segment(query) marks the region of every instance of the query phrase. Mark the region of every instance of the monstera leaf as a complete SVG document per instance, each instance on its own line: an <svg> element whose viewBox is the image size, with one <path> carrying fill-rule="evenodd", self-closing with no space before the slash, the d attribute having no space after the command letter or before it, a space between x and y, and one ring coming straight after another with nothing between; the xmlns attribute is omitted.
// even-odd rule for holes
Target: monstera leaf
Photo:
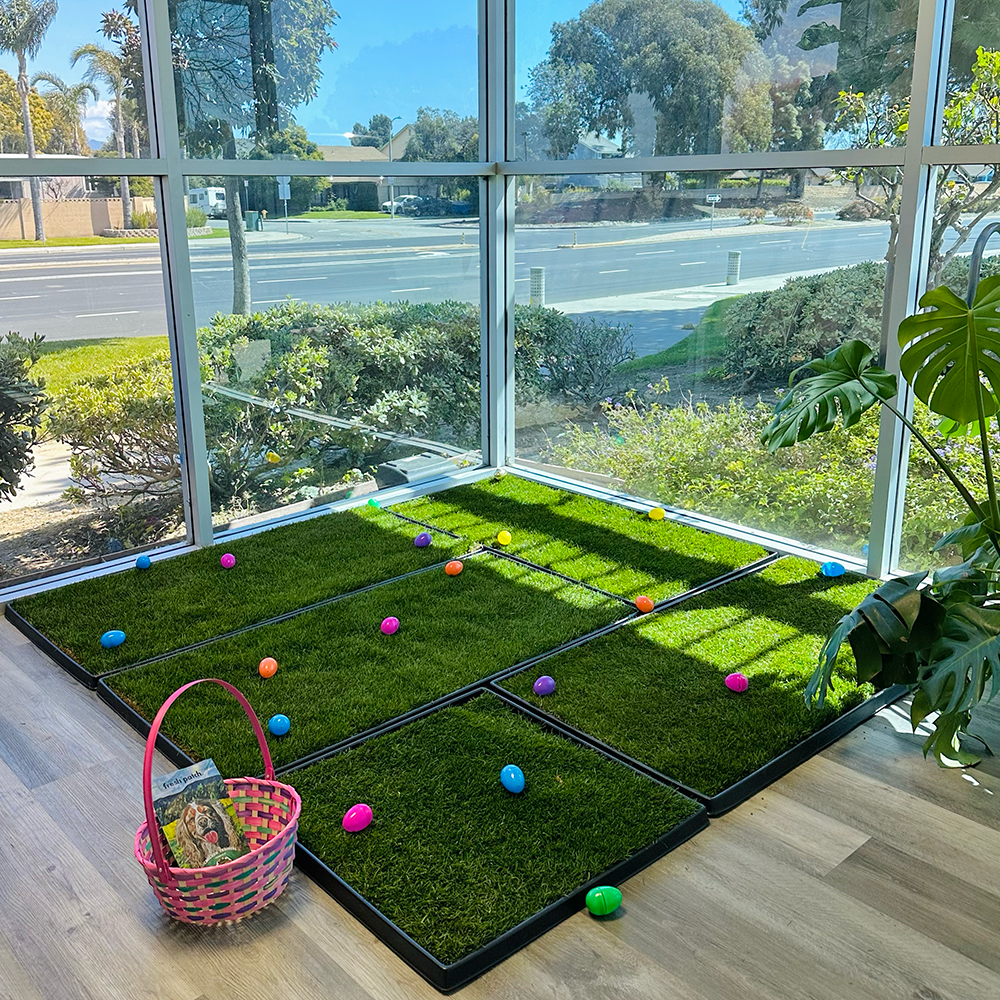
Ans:
<svg viewBox="0 0 1000 1000"><path fill-rule="evenodd" d="M918 666L917 654L935 641L946 612L928 592L917 590L928 574L917 573L887 582L863 600L861 604L842 618L821 650L818 665L806 687L805 699L808 704L816 700L821 707L832 681L832 673L840 649L845 639L849 641L856 660L858 681L871 681L877 687L916 682Z"/></svg>
<svg viewBox="0 0 1000 1000"><path fill-rule="evenodd" d="M919 303L922 308L933 310L908 317L900 325L898 339L903 350L900 369L917 396L935 412L961 425L976 421L979 416L977 395L982 394L983 414L988 417L998 412L1000 380L1000 274L983 280L979 283L972 307L944 285L924 293Z"/></svg>
<svg viewBox="0 0 1000 1000"><path fill-rule="evenodd" d="M880 400L890 400L896 393L896 377L873 364L874 352L860 340L854 340L843 343L820 360L810 361L791 374L789 392L775 408L775 417L762 434L762 440L772 453L832 428L840 415L846 428L856 424L864 412ZM795 375L810 368L815 374L792 385Z"/></svg>
<svg viewBox="0 0 1000 1000"><path fill-rule="evenodd" d="M992 699L1000 690L1000 610L979 608L969 603L950 607L939 637L929 650L925 666L921 669L918 682L931 708L945 715L970 711L985 695L988 683L990 690L987 700Z"/></svg>

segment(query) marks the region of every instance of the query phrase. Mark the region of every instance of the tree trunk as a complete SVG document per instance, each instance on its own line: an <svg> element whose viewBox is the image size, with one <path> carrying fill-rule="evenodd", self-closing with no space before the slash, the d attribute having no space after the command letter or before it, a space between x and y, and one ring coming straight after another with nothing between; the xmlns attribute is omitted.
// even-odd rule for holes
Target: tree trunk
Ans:
<svg viewBox="0 0 1000 1000"><path fill-rule="evenodd" d="M138 122L133 118L131 122L132 156L136 159L140 159L140 132Z"/></svg>
<svg viewBox="0 0 1000 1000"><path fill-rule="evenodd" d="M122 110L122 97L120 93L116 95L115 126L115 135L119 159L124 159L126 156L123 115ZM120 186L123 215L123 229L132 229L132 208L128 175L122 175L120 179Z"/></svg>
<svg viewBox="0 0 1000 1000"><path fill-rule="evenodd" d="M17 89L20 99L28 158L36 158L36 152L28 98L30 87L26 69L26 62L23 52L17 52L19 71L17 83ZM45 242L44 223L42 213L42 196L40 180L37 176L31 176L29 180L35 232L35 241Z"/></svg>
<svg viewBox="0 0 1000 1000"><path fill-rule="evenodd" d="M227 219L233 263L233 273L234 291L232 313L249 316L251 309L250 280L245 228L241 203L241 190L243 186L241 178L227 175L224 179Z"/></svg>

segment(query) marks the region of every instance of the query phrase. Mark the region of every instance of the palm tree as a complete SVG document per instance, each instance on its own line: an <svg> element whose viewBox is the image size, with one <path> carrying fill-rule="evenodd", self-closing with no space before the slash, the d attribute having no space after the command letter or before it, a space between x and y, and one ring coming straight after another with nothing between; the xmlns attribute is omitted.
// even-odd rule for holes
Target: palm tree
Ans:
<svg viewBox="0 0 1000 1000"><path fill-rule="evenodd" d="M72 147L75 155L81 155L82 149L80 138L82 130L81 120L85 111L88 95L96 102L99 98L99 92L93 84L85 81L74 84L68 84L55 74L44 72L36 72L30 80L33 87L40 82L48 82L52 87L40 96L57 105L66 121L73 125Z"/></svg>
<svg viewBox="0 0 1000 1000"><path fill-rule="evenodd" d="M56 14L58 7L56 0L0 0L0 52L12 53L18 60L17 90L19 95L28 157L35 158L36 154L28 101L30 86L27 70L27 58L36 58L45 34ZM36 240L44 243L45 237L42 210L40 178L33 176L29 180Z"/></svg>
<svg viewBox="0 0 1000 1000"><path fill-rule="evenodd" d="M89 83L102 82L110 89L113 99L112 124L119 158L124 159L126 155L125 140L125 124L123 104L125 84L124 61L122 57L108 49L92 43L78 46L71 54L71 61L74 66L80 59L86 59L89 65L84 80ZM128 176L120 176L120 185L123 213L123 228L128 229L132 228L131 202Z"/></svg>

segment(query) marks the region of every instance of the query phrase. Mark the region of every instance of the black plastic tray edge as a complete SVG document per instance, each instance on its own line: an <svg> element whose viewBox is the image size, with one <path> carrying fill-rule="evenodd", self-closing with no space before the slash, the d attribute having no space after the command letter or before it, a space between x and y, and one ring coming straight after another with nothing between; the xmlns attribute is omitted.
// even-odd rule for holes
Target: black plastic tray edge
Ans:
<svg viewBox="0 0 1000 1000"><path fill-rule="evenodd" d="M554 721L564 733L652 778L670 786L704 804L710 817L717 818L761 792L776 780L808 760L905 694L908 690L905 685L895 685L880 691L813 733L756 770L715 795L695 789L575 727L548 714L498 685L520 671L489 681L490 688L541 719Z"/></svg>
<svg viewBox="0 0 1000 1000"><path fill-rule="evenodd" d="M601 884L617 884L632 877L709 826L708 813L703 804L700 809L649 845L538 912L487 944L454 963L445 965L405 933L299 842L296 849L296 864L429 983L442 993L450 993L466 985L581 909L589 889ZM546 717L537 718L513 697L485 685L476 690L453 696L448 705L422 711L419 717L425 717L445 707L462 704L483 693L490 693L518 712L555 734L592 749L590 744L563 730ZM389 729L356 738L340 752L387 733ZM397 720L391 728L396 730L419 719ZM312 761L298 766L296 770L319 762Z"/></svg>
<svg viewBox="0 0 1000 1000"><path fill-rule="evenodd" d="M94 690L98 683L98 676L88 672L72 657L55 644L25 619L8 602L4 611L5 618L37 647L88 689Z"/></svg>

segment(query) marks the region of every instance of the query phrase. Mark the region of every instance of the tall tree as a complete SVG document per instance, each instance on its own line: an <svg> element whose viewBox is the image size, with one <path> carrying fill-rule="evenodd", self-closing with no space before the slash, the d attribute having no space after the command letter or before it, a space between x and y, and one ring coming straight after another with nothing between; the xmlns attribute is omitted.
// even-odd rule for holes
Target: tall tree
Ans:
<svg viewBox="0 0 1000 1000"><path fill-rule="evenodd" d="M83 132L82 119L89 96L96 102L99 98L99 93L92 83L84 81L69 85L56 74L45 72L39 72L32 75L31 82L35 87L40 82L49 83L51 89L40 93L45 100L58 109L62 118L68 126L71 132L70 138L72 150L75 155L81 155L82 151L81 136Z"/></svg>
<svg viewBox="0 0 1000 1000"><path fill-rule="evenodd" d="M113 98L111 121L119 158L126 159L125 134L125 111L123 106L125 81L121 55L93 43L78 46L71 54L71 61L74 66L80 59L86 59L88 66L84 81L93 84L99 80L107 86ZM123 228L132 229L131 200L128 175L119 177L123 214Z"/></svg>
<svg viewBox="0 0 1000 1000"><path fill-rule="evenodd" d="M352 132L351 144L357 146L381 147L388 143L392 130L392 121L389 116L382 114L376 114L371 117L367 126L355 121Z"/></svg>
<svg viewBox="0 0 1000 1000"><path fill-rule="evenodd" d="M45 35L58 10L57 0L0 0L0 52L9 52L16 57L18 64L17 90L20 98L22 118L28 158L37 157L28 98L31 89L27 72L27 58L34 59L38 53ZM32 176L29 181L32 202L35 239L44 243L45 237L41 198L41 186L39 177Z"/></svg>
<svg viewBox="0 0 1000 1000"><path fill-rule="evenodd" d="M17 153L24 153L26 149L20 98L15 79L0 69L0 152ZM50 140L56 123L50 107L33 86L28 95L29 112L36 146L44 149Z"/></svg>

